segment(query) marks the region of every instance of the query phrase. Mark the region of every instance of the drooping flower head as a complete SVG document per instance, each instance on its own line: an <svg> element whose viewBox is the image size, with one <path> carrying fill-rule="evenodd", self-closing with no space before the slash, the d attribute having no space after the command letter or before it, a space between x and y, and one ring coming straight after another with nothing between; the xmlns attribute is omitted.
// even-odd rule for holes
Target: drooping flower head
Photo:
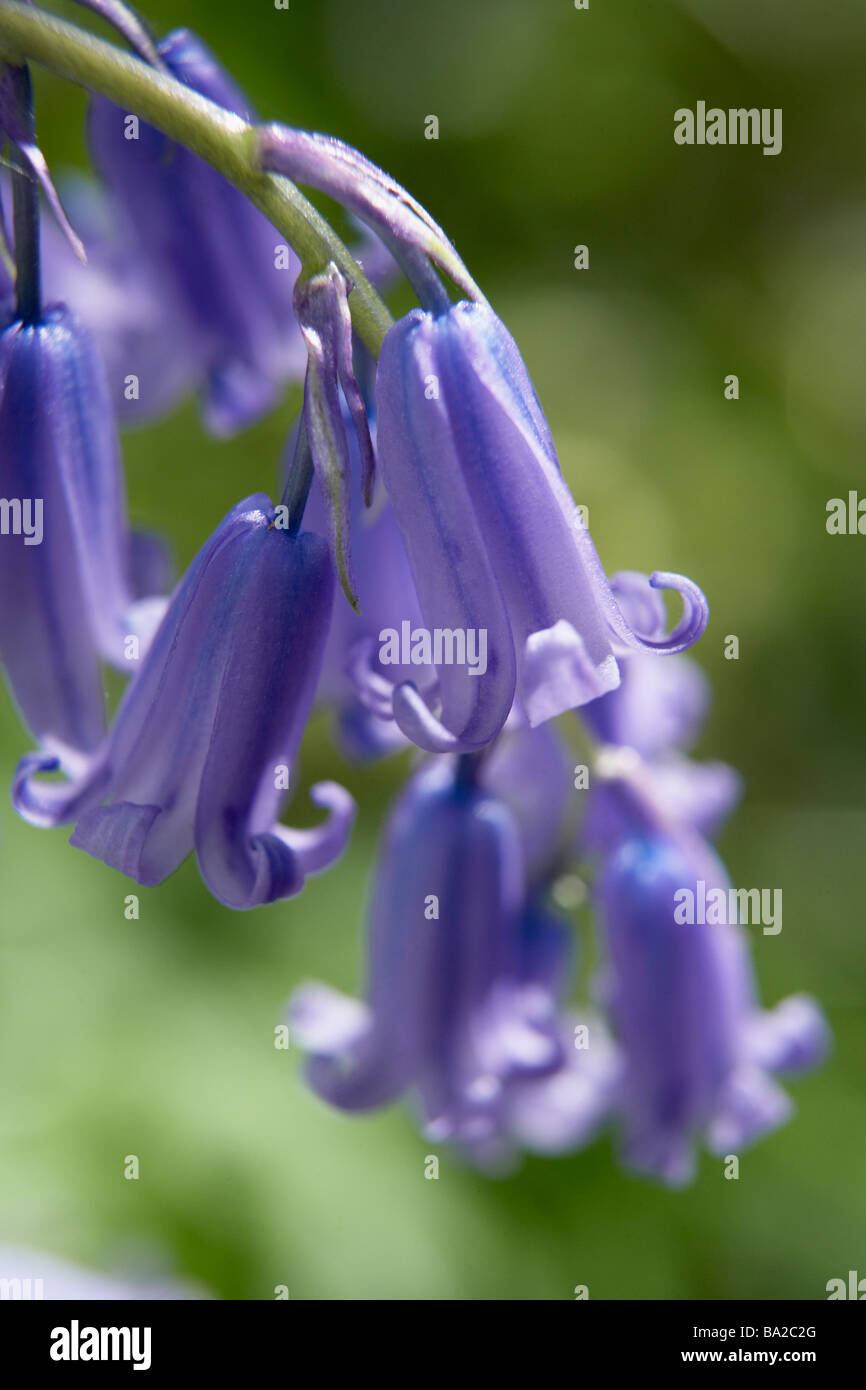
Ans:
<svg viewBox="0 0 866 1390"><path fill-rule="evenodd" d="M422 610L429 629L485 632L487 658L484 676L457 665L437 667L439 717L410 681L394 691L393 712L397 723L414 742L435 752L483 747L501 730L516 696L531 726L613 690L619 679L615 650L623 646L667 653L680 652L700 636L706 621L706 600L688 579L656 572L648 584L681 592L685 614L671 635L645 636L629 628L610 588L588 532L562 478L550 434L526 369L507 330L485 304L463 302L438 315L414 310L391 329L383 345L377 377L378 456L385 483L406 544Z"/></svg>
<svg viewBox="0 0 866 1390"><path fill-rule="evenodd" d="M390 328L376 370L376 412L355 328L374 351L390 320L363 273L323 222L284 183L282 205L305 266L245 198L209 164L99 96L91 101L90 142L106 191L108 222L91 236L101 273L90 302L117 393L121 370L144 417L166 407L192 382L205 387L204 419L214 434L232 433L272 406L284 381L304 377L304 405L281 506L258 494L237 504L202 548L167 607L132 604L163 564L158 546L127 532L110 403L90 339L64 308L41 311L37 179L77 252L36 139L29 72L0 61L0 131L12 145L17 280L0 282L0 586L0 657L41 748L20 761L12 792L18 812L37 825L75 824L70 843L146 886L161 883L193 851L207 886L229 908L246 909L300 892L307 874L331 866L345 845L355 806L332 782L311 790L330 817L312 830L291 830L278 819L315 694L336 703L352 749L368 754L407 739L437 756L416 770L389 818L372 897L366 1001L309 984L295 994L289 1013L315 1092L340 1109L359 1112L410 1095L430 1142L450 1142L484 1170L503 1170L521 1148L553 1153L577 1148L614 1115L628 1164L675 1184L691 1175L697 1143L735 1150L785 1119L790 1103L773 1076L815 1064L828 1044L817 1006L799 995L767 1013L759 1007L745 936L732 915L680 916L680 896L741 902L708 842L739 788L729 769L685 759L707 703L700 675L687 663L656 663L691 646L708 621L704 594L676 573L607 577L561 473L550 433L519 352L442 229L404 188L342 141L277 125L254 128L243 95L196 37L178 30L158 45L120 0L79 0L126 36L139 58L115 63L109 91L142 91L146 63L200 95L174 104L198 112L199 144L257 198L267 170L318 188L370 226L424 305ZM567 1012L571 938L550 903L566 901L556 880L577 849L601 862L595 895L603 930L605 1020L575 1027ZM578 707L605 748L589 757L594 781L582 800L551 720ZM136 622L148 636L110 732L105 732L100 661L113 660ZM679 594L684 614L670 633L659 589ZM335 570L352 609L332 628ZM440 271L471 301L452 305Z"/></svg>
<svg viewBox="0 0 866 1390"><path fill-rule="evenodd" d="M256 494L235 506L201 550L177 590L135 680L128 689L111 732L80 779L70 785L34 782L34 775L57 765L39 753L21 760L13 793L18 812L38 825L78 822L70 842L147 886L164 881L194 848L202 877L215 896L232 908L248 908L299 892L307 874L329 866L344 847L353 815L353 800L335 783L314 786L312 798L331 812L328 822L311 830L292 831L277 819L318 679L333 596L333 576L326 541L310 532L291 534L275 525L275 510L267 497Z"/></svg>
<svg viewBox="0 0 866 1390"><path fill-rule="evenodd" d="M773 1078L775 1073L797 1073L820 1062L828 1047L828 1031L818 1007L807 996L794 996L766 1012L759 1005L745 932L729 909L731 886L726 870L710 846L691 831L667 824L634 774L611 781L622 802L623 839L603 863L595 890L602 928L605 1003L624 1062L619 1105L624 1159L629 1165L675 1186L689 1180L694 1172L696 1143L702 1138L715 1154L733 1153L790 1118L792 1103ZM716 891L724 895L725 910L713 914L689 913L687 904Z"/></svg>

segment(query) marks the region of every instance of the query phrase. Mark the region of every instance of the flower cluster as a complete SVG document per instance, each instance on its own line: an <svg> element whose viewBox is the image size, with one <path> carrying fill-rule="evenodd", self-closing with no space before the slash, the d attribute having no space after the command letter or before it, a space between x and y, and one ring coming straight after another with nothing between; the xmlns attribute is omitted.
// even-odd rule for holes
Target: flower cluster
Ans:
<svg viewBox="0 0 866 1390"><path fill-rule="evenodd" d="M330 869L346 846L356 808L334 781L311 789L327 818L312 828L290 829L280 815L313 706L330 709L342 753L359 763L414 746L414 766L386 824L369 910L365 1001L308 983L289 1002L290 1031L308 1055L309 1086L330 1105L358 1112L411 1096L424 1132L488 1171L504 1170L521 1150L571 1152L611 1124L626 1164L674 1184L692 1175L696 1140L726 1154L784 1120L790 1103L773 1077L815 1064L828 1044L818 1006L798 996L765 1013L758 1004L742 922L682 923L678 894L731 887L710 841L741 791L731 768L687 759L707 704L706 681L684 653L705 631L708 604L694 582L672 572L607 574L561 471L552 436L519 350L440 227L412 197L355 150L327 137L256 122L246 99L201 41L185 30L154 42L119 4L105 11L168 90L194 92L218 128L246 135L251 177L281 187L287 178L320 190L365 224L364 276L335 237L319 265L294 250L216 166L97 93L90 98L88 137L97 179L66 197L90 259L86 268L36 142L28 70L6 64L0 83L0 123L11 148L15 273L0 283L0 496L0 661L35 747L21 758L11 793L17 811L37 827L72 826L70 843L140 884L159 885L194 851L204 884L227 907L244 910L301 893L307 875ZM219 437L242 429L271 408L288 382L302 384L304 404L281 461L279 501L258 493L234 504L173 589L161 541L134 531L128 520L117 426L158 416L189 390L199 393L204 427ZM571 1004L575 954L562 891L579 869L600 934L601 966L579 1009ZM384 285L402 270L420 303L372 343L358 336L359 283ZM126 677L123 697L109 720L103 686L104 662ZM59 219L38 242L37 178ZM671 627L662 593L671 590L681 613ZM577 778L569 737L585 751Z"/></svg>

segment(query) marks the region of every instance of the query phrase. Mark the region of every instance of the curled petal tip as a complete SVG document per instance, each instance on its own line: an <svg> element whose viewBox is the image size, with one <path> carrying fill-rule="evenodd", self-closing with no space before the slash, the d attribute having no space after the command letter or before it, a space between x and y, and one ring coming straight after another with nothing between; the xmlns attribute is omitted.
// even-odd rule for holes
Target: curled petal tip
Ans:
<svg viewBox="0 0 866 1390"><path fill-rule="evenodd" d="M26 821L41 828L53 828L57 823L50 806L40 795L40 787L31 787L31 779L38 774L45 774L60 771L60 760L55 756L44 753L29 753L21 758L16 769L10 789L10 799L15 810Z"/></svg>
<svg viewBox="0 0 866 1390"><path fill-rule="evenodd" d="M336 782L328 781L312 785L309 796L314 805L329 812L325 821L310 829L300 830L279 826L277 834L291 848L297 859L303 875L319 872L330 867L346 848L354 821L357 808L354 799L348 791Z"/></svg>
<svg viewBox="0 0 866 1390"><path fill-rule="evenodd" d="M669 653L682 651L693 645L702 635L706 628L709 616L709 605L703 592L694 582L683 576L672 572L655 571L651 574L649 582L654 589L671 590L679 593L683 602L683 615L674 629L662 642L659 649Z"/></svg>
<svg viewBox="0 0 866 1390"><path fill-rule="evenodd" d="M609 622L620 641L629 649L664 655L676 655L690 648L703 634L709 618L709 605L701 589L686 577L672 572L655 571L648 578L649 587L658 590L673 590L681 596L683 604L683 614L671 632L660 636L638 631L628 623L614 595L610 592Z"/></svg>
<svg viewBox="0 0 866 1390"><path fill-rule="evenodd" d="M419 747L434 753L458 753L479 751L489 740L471 740L455 734L448 730L429 708L417 687L411 682L407 681L396 687L393 696L393 718L406 737Z"/></svg>
<svg viewBox="0 0 866 1390"><path fill-rule="evenodd" d="M48 747L24 755L18 763L10 790L10 797L13 807L22 819L39 828L51 829L74 820L80 808L99 781L101 770L98 759L91 761L74 753L67 759ZM71 781L43 782L35 779L45 774L55 773L62 770L71 776Z"/></svg>
<svg viewBox="0 0 866 1390"><path fill-rule="evenodd" d="M394 685L380 673L375 664L375 644L373 638L361 638L352 645L347 658L345 669L360 702L367 711L384 720L394 720L393 706Z"/></svg>
<svg viewBox="0 0 866 1390"><path fill-rule="evenodd" d="M333 810L349 810L354 808L355 803L350 793L337 782L329 780L312 785L310 792L311 799L317 806Z"/></svg>

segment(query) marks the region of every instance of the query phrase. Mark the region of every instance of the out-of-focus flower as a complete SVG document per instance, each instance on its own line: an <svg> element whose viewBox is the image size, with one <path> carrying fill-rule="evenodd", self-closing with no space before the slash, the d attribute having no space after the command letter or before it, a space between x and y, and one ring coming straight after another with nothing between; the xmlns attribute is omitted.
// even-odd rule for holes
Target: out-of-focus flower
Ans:
<svg viewBox="0 0 866 1390"><path fill-rule="evenodd" d="M526 896L519 829L505 804L487 793L465 769L449 760L426 765L410 782L391 815L385 835L371 908L367 1003L359 1003L317 983L301 987L290 1002L289 1021L295 1037L311 1055L307 1076L314 1091L344 1111L363 1111L412 1094L426 1135L433 1139L453 1142L470 1160L488 1169L502 1168L520 1147L551 1150L574 1147L588 1138L604 1114L613 1075L605 1049L579 1053L571 1048L560 1006L568 971L568 933Z"/></svg>
<svg viewBox="0 0 866 1390"><path fill-rule="evenodd" d="M582 809L580 796L574 792L573 760L555 725L549 723L532 730L514 715L506 728L483 758L480 775L483 786L492 794L506 803L516 820L520 833L527 878L532 886L546 885L566 867L573 856L575 825Z"/></svg>
<svg viewBox="0 0 866 1390"><path fill-rule="evenodd" d="M189 337L187 320L169 295L155 267L122 232L117 206L103 186L83 174L62 179L63 197L86 250L86 262L79 259L62 228L49 218L40 223L41 278L45 303L63 303L90 333L102 358L112 407L120 425L147 423L164 415L197 385L203 371ZM0 260L0 320L7 324L15 318L15 286L10 269ZM5 208L10 200L10 179L0 171L0 205Z"/></svg>
<svg viewBox="0 0 866 1390"><path fill-rule="evenodd" d="M82 177L62 183L65 200L86 247L87 263L82 265L57 227L47 220L41 228L43 284L46 298L67 304L90 331L103 358L112 406L121 425L147 423L164 415L197 385L203 371L186 315L153 262L126 233L115 201L95 182Z"/></svg>
<svg viewBox="0 0 866 1390"><path fill-rule="evenodd" d="M353 799L336 783L317 784L312 799L331 812L328 822L311 830L292 830L276 821L317 684L333 597L333 575L326 541L307 531L291 534L275 525L276 511L266 496L246 498L228 514L196 558L176 592L138 673L121 703L113 729L81 777L71 784L33 782L33 774L54 769L56 762L40 753L21 760L13 789L14 804L25 818L42 826L78 822L70 842L145 885L159 884L195 849L200 871L211 892L229 907L244 909L300 892L307 874L329 867L345 846L354 811Z"/></svg>
<svg viewBox="0 0 866 1390"><path fill-rule="evenodd" d="M125 215L103 186L83 175L61 181L64 199L87 251L86 265L74 253L61 229L48 219L41 226L42 278L46 300L66 303L92 333L104 362L112 403L121 426L145 424L162 417L199 385L207 369L200 359L196 335L182 301L177 300L152 256L145 256L124 229ZM371 282L384 288L395 278L395 262L380 241L367 230L354 251ZM0 261L0 320L9 321L14 315L14 284ZM305 358L301 337L293 338L290 377L302 378ZM3 203L9 180L0 179Z"/></svg>
<svg viewBox="0 0 866 1390"><path fill-rule="evenodd" d="M123 651L124 637L137 631L130 571L132 543L127 530L119 447L101 361L89 334L63 306L54 306L33 323L13 322L0 336L0 493L6 513L0 544L0 658L25 721L42 744L64 757L95 750L104 732L104 702L100 664L102 658L129 670Z"/></svg>
<svg viewBox="0 0 866 1390"><path fill-rule="evenodd" d="M265 217L210 166L135 117L95 95L90 106L89 138L93 159L123 216L122 234L139 259L150 266L161 282L163 301L184 318L187 346L206 376L204 411L208 426L217 434L232 433L272 407L282 383L302 376L306 359L292 308L292 293L299 262ZM160 42L157 50L168 71L182 83L247 120L251 113L243 95L203 43L188 31L179 29Z"/></svg>
<svg viewBox="0 0 866 1390"><path fill-rule="evenodd" d="M615 651L627 648L673 653L688 647L702 633L708 613L703 595L688 579L656 572L646 586L677 589L684 600L684 616L671 635L645 635L629 627L611 590L590 537L560 473L550 433L513 338L486 305L461 303L439 316L416 310L397 323L385 338L377 375L378 457L387 489L404 539L428 630L485 633L486 671L455 664L437 665L438 718L410 681L395 687L393 717L411 740L432 751L469 750L485 746L503 727L516 695L529 722L533 726L612 690L619 680Z"/></svg>
<svg viewBox="0 0 866 1390"><path fill-rule="evenodd" d="M793 1110L789 1098L773 1079L773 1073L796 1073L819 1063L828 1049L828 1030L818 1006L806 996L794 996L766 1012L758 1001L745 933L728 909L730 882L723 865L707 843L685 828L668 826L638 783L613 777L611 790L620 798L624 837L603 864L595 890L601 920L604 959L603 996L624 1065L618 1101L625 1163L675 1186L693 1177L695 1145L702 1137L713 1152L723 1155L734 1152L786 1121ZM720 921L691 921L682 904L721 889L726 906Z"/></svg>
<svg viewBox="0 0 866 1390"><path fill-rule="evenodd" d="M631 654L620 657L621 681L619 687L582 707L581 718L601 743L631 749L644 761L645 775L652 780L654 798L669 818L708 836L716 834L742 794L742 779L735 769L720 761L697 763L684 755L700 735L710 704L709 684L701 668L687 656L676 656L662 663L642 654ZM661 596L648 588L644 576L625 571L612 577L611 586L628 621L647 631L664 632L665 612ZM603 779L591 789L581 840L585 850L613 844L621 837L620 799Z"/></svg>

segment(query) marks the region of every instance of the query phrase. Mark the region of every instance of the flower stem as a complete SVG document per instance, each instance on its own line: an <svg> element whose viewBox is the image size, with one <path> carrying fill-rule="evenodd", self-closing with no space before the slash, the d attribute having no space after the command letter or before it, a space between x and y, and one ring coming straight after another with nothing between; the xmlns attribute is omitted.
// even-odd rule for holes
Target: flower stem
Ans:
<svg viewBox="0 0 866 1390"><path fill-rule="evenodd" d="M13 0L0 0L0 57L20 65L30 59L62 77L98 93L140 117L212 165L263 213L296 251L306 276L321 272L333 260L354 285L350 302L354 328L375 357L392 322L388 309L336 233L290 179L257 172L251 164L255 129L246 121L112 45L36 7Z"/></svg>
<svg viewBox="0 0 866 1390"><path fill-rule="evenodd" d="M289 513L287 530L290 536L296 536L301 528L304 512L314 477L314 469L312 453L308 441L303 409L300 416L293 455L280 504L287 507Z"/></svg>
<svg viewBox="0 0 866 1390"><path fill-rule="evenodd" d="M13 143L11 147L14 161L12 173L13 223L16 272L15 287L17 317L26 324L34 323L41 315L40 237L38 184L22 151ZM21 69L21 94L28 140L35 139L35 129L32 84L27 66Z"/></svg>
<svg viewBox="0 0 866 1390"><path fill-rule="evenodd" d="M478 784L478 780L484 760L488 753L494 746L495 740L490 745L475 752L462 754L458 756L456 768L456 785L465 790L474 789Z"/></svg>

